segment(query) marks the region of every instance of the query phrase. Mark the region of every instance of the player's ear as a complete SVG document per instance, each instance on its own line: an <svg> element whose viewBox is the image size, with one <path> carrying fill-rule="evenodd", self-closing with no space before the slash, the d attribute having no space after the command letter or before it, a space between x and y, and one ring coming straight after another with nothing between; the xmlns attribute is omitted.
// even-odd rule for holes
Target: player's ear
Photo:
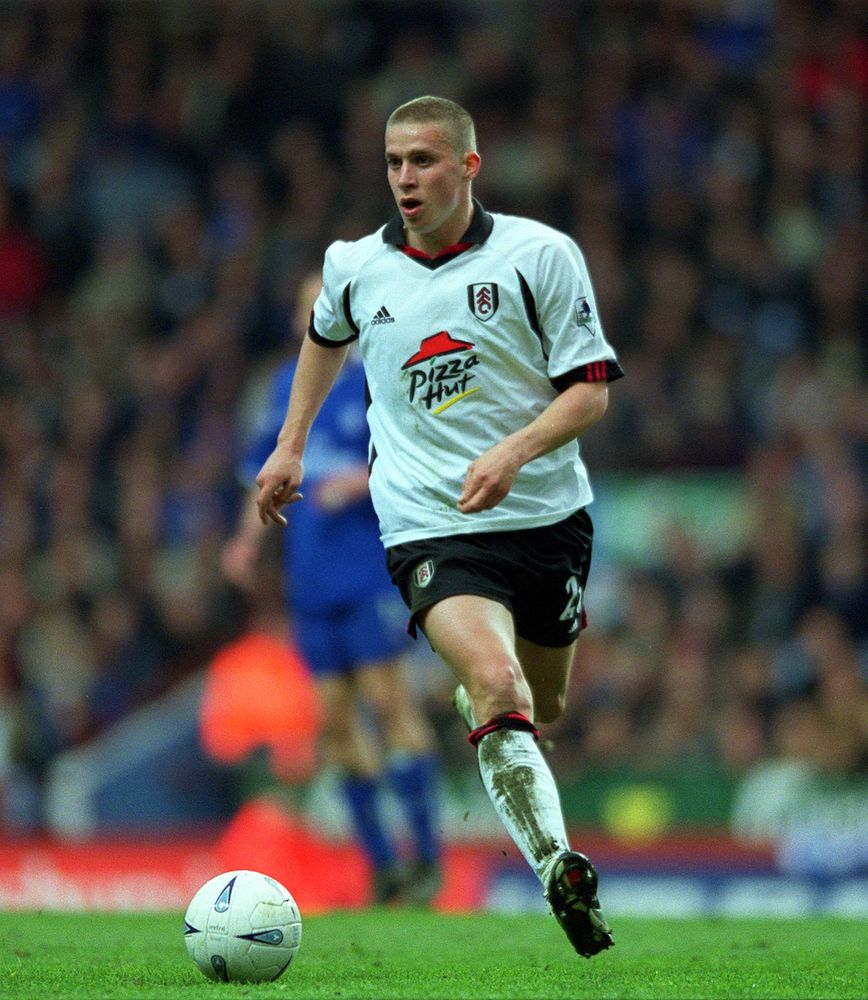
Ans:
<svg viewBox="0 0 868 1000"><path fill-rule="evenodd" d="M481 165L481 159L478 153L470 151L466 153L464 157L464 176L466 180L471 181L475 179L479 172Z"/></svg>

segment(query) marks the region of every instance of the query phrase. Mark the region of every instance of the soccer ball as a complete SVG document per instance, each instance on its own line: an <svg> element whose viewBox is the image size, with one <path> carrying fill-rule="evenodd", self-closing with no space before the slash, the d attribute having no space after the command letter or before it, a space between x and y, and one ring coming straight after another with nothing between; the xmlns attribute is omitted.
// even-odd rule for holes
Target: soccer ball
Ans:
<svg viewBox="0 0 868 1000"><path fill-rule="evenodd" d="M190 956L207 978L227 982L258 982L276 980L291 963L300 946L302 929L300 912L291 894L280 883L266 875L248 870L237 870L218 875L207 882L196 892L185 913L184 932L185 942Z"/></svg>

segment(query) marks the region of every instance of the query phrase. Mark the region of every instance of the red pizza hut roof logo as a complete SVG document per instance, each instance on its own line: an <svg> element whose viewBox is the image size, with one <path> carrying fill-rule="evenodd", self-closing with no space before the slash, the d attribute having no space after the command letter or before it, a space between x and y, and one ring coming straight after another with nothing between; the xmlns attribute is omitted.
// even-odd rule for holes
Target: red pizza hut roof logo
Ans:
<svg viewBox="0 0 868 1000"><path fill-rule="evenodd" d="M441 331L422 340L418 351L409 358L402 366L402 371L424 361L461 351L473 349L475 345L469 342L454 339L447 331Z"/></svg>

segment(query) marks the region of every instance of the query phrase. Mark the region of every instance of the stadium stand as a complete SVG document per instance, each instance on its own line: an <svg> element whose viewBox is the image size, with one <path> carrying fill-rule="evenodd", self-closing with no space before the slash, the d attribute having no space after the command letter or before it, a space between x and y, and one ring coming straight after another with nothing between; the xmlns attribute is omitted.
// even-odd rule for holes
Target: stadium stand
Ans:
<svg viewBox="0 0 868 1000"><path fill-rule="evenodd" d="M796 801L822 813L829 788L865 802L868 567L864 260L867 45L856 2L776 0L753 4L681 2L334 2L114 3L0 3L0 829L13 835L45 829L44 788L53 763L195 675L246 628L248 609L219 573L218 553L238 513L233 442L258 405L265 375L284 345L290 293L333 238L360 236L392 213L377 146L385 112L422 90L451 96L474 111L487 168L476 193L491 210L535 215L574 234L588 257L603 318L628 376L612 390L609 417L588 435L584 449L599 486L599 554L568 714L551 734L570 819L630 830L731 822L746 837L780 836L793 803L763 817L742 803L767 801L786 767ZM428 703L455 763L461 738L444 685L429 680ZM641 790L619 814L608 788Z"/></svg>

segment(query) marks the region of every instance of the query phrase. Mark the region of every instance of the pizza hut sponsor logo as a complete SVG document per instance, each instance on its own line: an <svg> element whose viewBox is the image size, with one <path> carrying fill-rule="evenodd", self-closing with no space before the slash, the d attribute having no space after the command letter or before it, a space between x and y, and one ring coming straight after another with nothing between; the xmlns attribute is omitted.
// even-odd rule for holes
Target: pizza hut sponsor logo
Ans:
<svg viewBox="0 0 868 1000"><path fill-rule="evenodd" d="M474 369L479 363L479 357L475 352L473 343L453 338L447 331L441 331L431 336L423 339L418 350L402 365L402 370L409 373L409 403L423 406L428 410L437 414L482 388L471 384L475 378Z"/></svg>

